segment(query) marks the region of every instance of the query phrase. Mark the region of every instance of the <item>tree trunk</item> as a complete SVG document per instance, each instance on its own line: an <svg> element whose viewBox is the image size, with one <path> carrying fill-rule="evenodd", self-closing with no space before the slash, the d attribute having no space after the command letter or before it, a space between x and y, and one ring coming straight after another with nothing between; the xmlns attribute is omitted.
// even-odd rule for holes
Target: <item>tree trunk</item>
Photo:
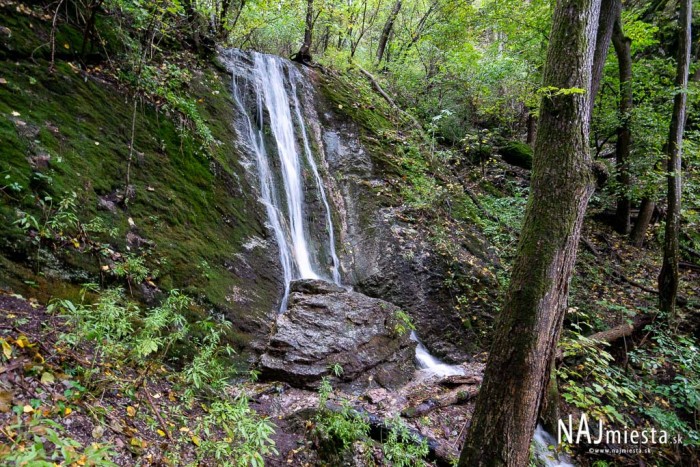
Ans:
<svg viewBox="0 0 700 467"><path fill-rule="evenodd" d="M677 293L679 278L678 264L679 260L679 247L678 243L680 226L681 187L681 160L682 142L686 117L686 108L691 42L692 0L681 0L681 4L679 21L680 25L678 54L676 76L676 86L678 91L674 98L674 104L667 147L667 157L668 207L665 232L663 265L658 280L660 309L673 315L675 311Z"/></svg>
<svg viewBox="0 0 700 467"><path fill-rule="evenodd" d="M377 62L379 63L382 61L387 44L392 32L394 23L401 9L402 5L402 0L397 0L393 8L388 17L380 36L379 41L377 52Z"/></svg>
<svg viewBox="0 0 700 467"><path fill-rule="evenodd" d="M622 9L620 0L602 0L598 20L598 28L596 38L591 81L590 104L589 114L592 115L593 109L602 78L604 67L607 57L613 31L613 26Z"/></svg>
<svg viewBox="0 0 700 467"><path fill-rule="evenodd" d="M589 105L592 65L600 0L558 0L553 16L553 23L545 68L543 86L566 90L574 88L586 90L583 94L562 92L542 98L539 126L535 146L530 195L508 291L494 331L494 339L468 434L458 464L463 467L504 465L521 466L528 464L529 448L562 325L568 296L568 290L586 207L594 188L589 150Z"/></svg>
<svg viewBox="0 0 700 467"><path fill-rule="evenodd" d="M312 41L312 35L314 18L313 11L313 0L307 0L307 6L305 24L305 30L303 43L300 49L292 59L295 61L302 63L308 63L312 61L311 49Z"/></svg>
<svg viewBox="0 0 700 467"><path fill-rule="evenodd" d="M527 117L527 130L526 143L531 146L535 141L537 122L535 114L529 109L527 109L528 114Z"/></svg>
<svg viewBox="0 0 700 467"><path fill-rule="evenodd" d="M620 192L617 201L615 228L620 233L626 235L630 233L630 221L631 201L629 197L630 187L629 161L631 140L631 113L633 105L632 74L631 47L631 39L625 36L622 28L620 10L614 25L612 40L618 60L619 68L620 94L619 114L620 122L617 129L616 160L617 178Z"/></svg>
<svg viewBox="0 0 700 467"><path fill-rule="evenodd" d="M656 203L648 197L644 197L641 203L639 213L633 229L630 235L630 243L634 246L640 248L644 244L645 235L652 218L654 211L656 207Z"/></svg>

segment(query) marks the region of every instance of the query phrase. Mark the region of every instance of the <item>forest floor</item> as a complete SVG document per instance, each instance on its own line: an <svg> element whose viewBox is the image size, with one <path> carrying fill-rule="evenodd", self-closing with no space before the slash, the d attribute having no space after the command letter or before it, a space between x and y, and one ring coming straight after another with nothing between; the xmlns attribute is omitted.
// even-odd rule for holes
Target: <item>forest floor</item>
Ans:
<svg viewBox="0 0 700 467"><path fill-rule="evenodd" d="M3 448L31 452L34 438L45 436L70 454L78 465L88 464L108 455L118 464L173 465L197 461L197 450L205 435L197 428L208 409L205 402L186 403L177 385L170 381L171 369L165 366L144 368L103 358L89 345L71 346L62 339L69 331L66 321L33 298L2 291L0 295L0 338L4 358L0 371L0 435L3 439ZM614 233L597 223L594 230L589 224L585 231L567 321L582 325L580 309L608 307L608 313L597 312L597 323L586 315L585 324L594 329L609 329L653 308L655 300L653 290L657 265L652 254L641 255ZM344 401L375 419L388 420L401 413L407 425L431 441L431 447L442 461L456 455L464 437L486 356L482 353L463 365L467 379L439 378L418 373L413 381L396 392L377 387L358 394L346 394L336 390L329 400L333 403ZM255 410L275 424L277 454L265 456L268 465L314 465L319 463L319 445L313 435L314 417L319 401L318 393L275 383L242 382L231 387L231 399L245 393ZM609 350L620 365L624 364L631 349L648 338L649 332L639 328L627 338L613 343ZM685 269L681 293L688 307L698 306L695 299L700 293L700 279L695 269ZM563 402L561 409L564 414L577 412L576 406ZM634 464L637 460L618 456L613 459L621 465ZM377 447L371 455L376 461L381 461L381 450ZM355 463L363 453L354 452Z"/></svg>

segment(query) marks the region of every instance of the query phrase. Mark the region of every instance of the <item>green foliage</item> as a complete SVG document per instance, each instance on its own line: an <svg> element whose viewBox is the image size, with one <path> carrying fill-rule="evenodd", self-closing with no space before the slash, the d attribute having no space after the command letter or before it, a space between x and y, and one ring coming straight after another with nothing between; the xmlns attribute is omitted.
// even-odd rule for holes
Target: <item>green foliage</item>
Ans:
<svg viewBox="0 0 700 467"><path fill-rule="evenodd" d="M342 400L339 408L333 409L329 408L329 401L333 389L328 379L324 378L319 388L319 399L315 421L314 435L324 451L330 451L331 456L341 454L356 442L368 445L372 442L369 437L370 427L366 416L351 407L349 400ZM381 440L381 447L384 458L390 465L399 467L408 466L422 466L426 465L425 459L429 453L429 449L426 439L420 439L413 433L409 429L400 417L396 416L386 422L387 437Z"/></svg>
<svg viewBox="0 0 700 467"><path fill-rule="evenodd" d="M564 339L561 343L564 357L577 357L572 363L568 363L558 369L557 376L563 382L560 387L561 395L566 402L580 409L595 419L607 421L611 423L627 424L629 420L623 407L638 403L638 394L631 389L622 371L612 364L614 358L607 352L600 349L601 342L593 341L575 332L571 338Z"/></svg>
<svg viewBox="0 0 700 467"><path fill-rule="evenodd" d="M34 251L36 272L40 270L40 256L43 247L62 247L68 244L76 244L75 236L79 233L80 224L76 212L77 194L73 192L56 203L53 198L47 195L37 200L40 216L36 217L28 212L18 211L18 218L14 223L20 227L25 234L26 241Z"/></svg>
<svg viewBox="0 0 700 467"><path fill-rule="evenodd" d="M150 276L157 277L157 271L151 272L145 264L145 260L143 256L138 256L131 254L125 256L123 261L115 263L115 265L112 271L115 276L127 279L130 291L133 284L140 284L147 278Z"/></svg>
<svg viewBox="0 0 700 467"><path fill-rule="evenodd" d="M137 363L145 363L149 357L160 352L165 353L172 344L183 339L187 335L188 325L181 312L191 304L189 299L176 290L172 291L166 300L159 306L145 313L134 303L126 299L123 289L116 288L102 291L94 304L81 303L77 305L68 300L56 300L49 307L50 311L57 310L69 321L71 331L61 336L64 341L74 346L78 345L83 341L93 341L99 343L98 349L111 358L126 357ZM89 290L97 291L92 285ZM85 288L83 295L89 291Z"/></svg>
<svg viewBox="0 0 700 467"><path fill-rule="evenodd" d="M398 336L402 336L416 329L410 315L401 309L397 309L394 314L394 318L396 322L394 326L394 331Z"/></svg>
<svg viewBox="0 0 700 467"><path fill-rule="evenodd" d="M0 428L0 437L7 439L7 444L0 444L0 461L3 465L47 467L58 465L83 465L101 467L107 467L118 466L110 460L116 455L113 449L108 445L92 443L88 446L84 446L78 441L65 435L65 429L53 420L43 417L40 411L35 411L29 405L29 410L16 405L13 409L14 415L13 420L7 425Z"/></svg>
<svg viewBox="0 0 700 467"><path fill-rule="evenodd" d="M200 419L194 432L204 439L198 441L197 458L201 463L209 459L214 459L217 465L241 467L247 466L260 467L264 466L264 456L278 454L271 437L274 432L274 428L271 422L258 416L250 407L245 397L240 397L233 401L227 400L217 400L208 407L207 414ZM223 437L219 436L219 432L223 432Z"/></svg>
<svg viewBox="0 0 700 467"><path fill-rule="evenodd" d="M397 416L388 421L389 432L387 438L383 440L382 451L386 460L390 461L390 465L397 467L418 466L423 466L427 465L425 459L429 452L429 447L425 438L419 440L416 435L410 432L408 428L400 418Z"/></svg>
<svg viewBox="0 0 700 467"><path fill-rule="evenodd" d="M351 407L350 403L346 400L342 401L340 410L331 410L327 405L333 390L328 379L324 378L321 383L319 390L319 399L315 421L315 434L323 444L330 446L333 451L340 452L344 451L356 441L363 441L367 439L370 427L366 418Z"/></svg>
<svg viewBox="0 0 700 467"><path fill-rule="evenodd" d="M679 433L683 435L683 444L691 446L700 446L700 434L697 420L700 413L700 358L697 344L694 339L677 333L664 324L657 324L646 329L651 335L652 344L646 347L639 348L630 353L630 361L637 371L634 388L645 396L645 403L640 407L640 411L647 416L660 428L672 433Z"/></svg>

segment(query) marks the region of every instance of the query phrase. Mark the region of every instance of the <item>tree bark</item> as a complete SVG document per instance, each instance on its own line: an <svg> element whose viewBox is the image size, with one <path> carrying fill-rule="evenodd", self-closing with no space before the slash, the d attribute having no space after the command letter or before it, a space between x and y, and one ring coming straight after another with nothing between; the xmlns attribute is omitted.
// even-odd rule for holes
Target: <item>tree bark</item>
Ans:
<svg viewBox="0 0 700 467"><path fill-rule="evenodd" d="M617 129L616 158L617 179L620 190L617 201L615 227L618 232L626 235L630 233L631 226L630 221L631 201L629 196L630 186L629 162L631 141L631 113L633 105L632 74L631 39L625 36L622 27L620 10L613 28L612 40L618 60L619 70L620 92L619 115L620 121Z"/></svg>
<svg viewBox="0 0 700 467"><path fill-rule="evenodd" d="M459 465L463 467L504 465L521 466L528 464L529 448L564 317L571 274L574 264L585 211L594 187L589 150L589 118L592 63L601 0L558 0L553 16L553 23L542 85L562 90L576 88L586 90L583 94L562 92L542 97L540 122L536 139L530 195L507 295L495 328L495 335L468 435L462 450Z"/></svg>
<svg viewBox="0 0 700 467"><path fill-rule="evenodd" d="M380 63L382 61L387 44L392 32L395 20L399 13L401 9L402 5L402 0L397 0L388 17L380 36L377 51L377 63Z"/></svg>
<svg viewBox="0 0 700 467"><path fill-rule="evenodd" d="M630 235L630 243L634 246L639 248L643 246L645 235L652 218L654 211L656 207L656 203L649 197L642 198L642 200L637 218L633 229Z"/></svg>
<svg viewBox="0 0 700 467"><path fill-rule="evenodd" d="M677 93L674 98L674 104L667 147L667 157L668 207L665 232L663 265L658 280L660 309L673 315L675 310L679 278L678 264L679 260L679 243L681 192L681 169L682 142L686 117L686 106L691 43L692 0L681 0L679 23L679 44L676 75L676 81Z"/></svg>
<svg viewBox="0 0 700 467"><path fill-rule="evenodd" d="M292 57L293 60L302 63L308 63L312 61L311 49L312 43L312 35L314 18L313 11L313 0L307 0L307 5L305 23L305 30L303 43L300 49L294 57Z"/></svg>
<svg viewBox="0 0 700 467"><path fill-rule="evenodd" d="M592 115L593 109L602 78L604 67L607 57L613 31L613 26L622 9L620 0L602 0L598 20L598 28L596 38L591 81L590 104L589 114Z"/></svg>

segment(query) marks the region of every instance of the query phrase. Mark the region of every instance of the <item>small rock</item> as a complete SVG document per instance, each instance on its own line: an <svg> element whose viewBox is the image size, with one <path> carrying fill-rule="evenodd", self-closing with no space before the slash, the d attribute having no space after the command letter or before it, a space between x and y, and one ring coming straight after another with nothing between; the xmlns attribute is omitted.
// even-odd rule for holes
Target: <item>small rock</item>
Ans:
<svg viewBox="0 0 700 467"><path fill-rule="evenodd" d="M117 209L116 203L110 200L105 197L99 197L98 200L98 209L108 211L116 215Z"/></svg>
<svg viewBox="0 0 700 467"><path fill-rule="evenodd" d="M92 429L92 434L93 438L98 439L100 439L103 435L105 430L104 429L101 425L97 425Z"/></svg>

